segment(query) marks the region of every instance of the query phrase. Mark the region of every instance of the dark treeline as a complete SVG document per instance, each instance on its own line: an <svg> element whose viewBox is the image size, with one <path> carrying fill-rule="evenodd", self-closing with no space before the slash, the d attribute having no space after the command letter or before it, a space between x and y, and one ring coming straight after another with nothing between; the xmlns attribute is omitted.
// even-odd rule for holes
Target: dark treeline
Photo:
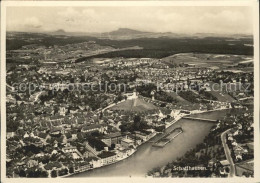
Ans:
<svg viewBox="0 0 260 183"><path fill-rule="evenodd" d="M229 42L224 38L205 38L201 39L183 38L142 38L144 39L122 40L97 40L98 44L110 46L117 48L121 48L133 46L139 46L143 48L138 50L130 50L116 51L108 53L96 55L94 56L81 58L76 61L77 62L88 60L92 58L112 58L116 57L135 58L149 57L150 58L161 58L169 56L174 54L187 52L202 53L228 54L245 55L253 55L253 47L244 46L244 44L252 44L252 39L241 39L233 45L229 45Z"/></svg>
<svg viewBox="0 0 260 183"><path fill-rule="evenodd" d="M25 34L18 35L15 39L9 40L7 38L7 50L11 50L18 49L25 45L32 44L37 44L47 46L59 45L63 45L88 41L94 41L98 44L105 46L110 46L116 48L124 48L134 46L139 46L144 49L138 50L130 50L118 51L97 55L93 57L97 58L106 57L106 58L119 57L125 57L127 58L132 57L141 58L139 57L161 58L172 55L172 54L188 52L207 53L227 54L248 55L253 55L253 47L245 46L243 44L253 44L252 38L244 38L238 39L234 42L232 38L214 37L207 37L198 39L190 38L169 38L165 37L157 38L145 38L125 40L120 40L100 39L93 37L83 36L73 37L73 36L64 38L63 36L54 36L43 34L24 33ZM35 40L27 42L19 38L22 37L31 37L43 39L41 40L43 41ZM80 61L90 59L86 57L87 58L81 58Z"/></svg>

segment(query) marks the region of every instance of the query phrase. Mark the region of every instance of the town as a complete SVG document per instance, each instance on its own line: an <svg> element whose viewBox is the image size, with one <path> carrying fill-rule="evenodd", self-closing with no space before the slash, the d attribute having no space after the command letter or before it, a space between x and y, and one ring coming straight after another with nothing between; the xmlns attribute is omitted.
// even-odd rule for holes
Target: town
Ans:
<svg viewBox="0 0 260 183"><path fill-rule="evenodd" d="M39 44L28 44L21 47L7 51L6 101L7 121L7 155L6 159L7 177L64 177L110 165L128 158L136 153L141 145L148 143L152 143L154 138L163 134L170 127L181 119L191 120L196 119L193 115L221 110L239 111L230 114L221 119L214 119L214 124L204 142L178 159L162 167L150 167L151 171L147 172L147 176L159 177L208 176L218 177L233 176L253 176L253 119L254 77L252 56L245 55L190 53L181 53L162 58L96 57L96 55L110 53L115 51L138 50L143 49L138 46L118 49L111 46L105 46L91 40L78 43L70 43L63 45L44 46L41 38L31 38L22 34L11 33L7 35L7 40L18 39L29 42L37 40ZM207 167L205 171L185 171L173 167L183 165L192 167L199 166ZM171 139L171 142L183 135L179 133ZM184 134L186 129L179 129ZM168 141L162 146L167 146ZM65 35L61 39L67 39ZM218 64L225 61L225 64Z"/></svg>

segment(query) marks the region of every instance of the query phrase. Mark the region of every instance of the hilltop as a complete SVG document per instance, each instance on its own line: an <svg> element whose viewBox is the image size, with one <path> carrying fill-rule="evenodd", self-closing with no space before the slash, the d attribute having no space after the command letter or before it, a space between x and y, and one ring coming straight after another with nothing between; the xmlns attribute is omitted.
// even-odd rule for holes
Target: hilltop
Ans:
<svg viewBox="0 0 260 183"><path fill-rule="evenodd" d="M158 108L152 104L145 101L139 98L138 98L131 100L127 100L116 105L110 108L112 110L117 110L133 112L140 112L149 111L158 110Z"/></svg>

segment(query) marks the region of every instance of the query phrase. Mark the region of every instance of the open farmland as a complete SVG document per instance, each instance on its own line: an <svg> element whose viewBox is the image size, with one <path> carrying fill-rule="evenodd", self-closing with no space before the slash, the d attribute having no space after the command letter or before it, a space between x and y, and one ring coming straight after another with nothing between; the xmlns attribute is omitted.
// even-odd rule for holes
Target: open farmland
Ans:
<svg viewBox="0 0 260 183"><path fill-rule="evenodd" d="M167 57L163 58L162 61L172 66L182 64L184 63L195 67L206 67L219 70L218 69L226 68L235 69L232 67L239 66L237 65L245 62L248 62L248 60L252 60L252 56L242 55L235 55L211 54L191 53L180 53Z"/></svg>

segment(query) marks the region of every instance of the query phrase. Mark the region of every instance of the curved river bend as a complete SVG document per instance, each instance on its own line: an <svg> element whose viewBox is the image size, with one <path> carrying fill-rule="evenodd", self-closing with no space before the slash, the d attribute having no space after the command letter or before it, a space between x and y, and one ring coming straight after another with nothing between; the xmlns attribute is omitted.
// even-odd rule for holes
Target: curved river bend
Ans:
<svg viewBox="0 0 260 183"><path fill-rule="evenodd" d="M144 177L147 172L152 169L156 167L163 166L181 156L185 154L189 150L194 147L198 144L202 142L205 137L209 132L214 123L209 122L205 122L194 120L181 119L166 130L167 132L177 127L182 127L183 132L174 139L163 148L152 147L152 143L147 142L142 145L138 147L138 149L135 154L126 159L111 165L106 166L95 169L77 174L70 176L71 177L131 177ZM224 110L220 111L208 112L207 113L192 115L198 118L217 119L222 119L230 110ZM151 140L156 140L162 134L156 136Z"/></svg>

